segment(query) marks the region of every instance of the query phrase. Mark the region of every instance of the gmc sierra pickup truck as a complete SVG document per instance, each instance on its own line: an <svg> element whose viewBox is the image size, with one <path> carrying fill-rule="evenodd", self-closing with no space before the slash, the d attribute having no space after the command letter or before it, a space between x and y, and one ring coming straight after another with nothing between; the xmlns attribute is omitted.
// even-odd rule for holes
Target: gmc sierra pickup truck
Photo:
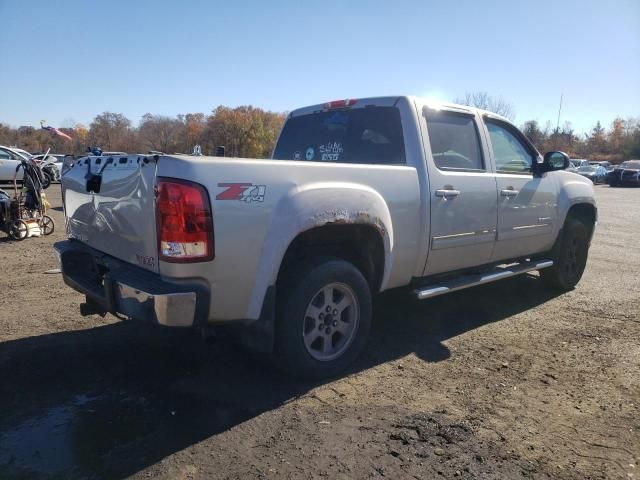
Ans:
<svg viewBox="0 0 640 480"><path fill-rule="evenodd" d="M334 101L291 111L284 125L270 160L176 155L123 155L80 158L64 169L62 183L68 240L56 244L65 283L86 295L82 314L110 313L172 327L218 327L235 325L244 343L256 351L271 352L282 367L299 377L333 376L348 366L364 348L371 324L373 294L404 286L420 300L539 269L542 283L564 290L573 288L582 277L597 216L591 181L565 170L570 160L563 152L549 152L542 157L515 125L495 114L465 106L431 103L423 99L403 96Z"/></svg>

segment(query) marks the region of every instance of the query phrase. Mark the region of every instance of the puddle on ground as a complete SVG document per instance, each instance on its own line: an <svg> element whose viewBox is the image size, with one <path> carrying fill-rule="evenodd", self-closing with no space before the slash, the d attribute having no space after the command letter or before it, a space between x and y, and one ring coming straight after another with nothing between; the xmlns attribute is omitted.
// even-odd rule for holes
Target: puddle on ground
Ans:
<svg viewBox="0 0 640 480"><path fill-rule="evenodd" d="M62 475L66 476L84 471L103 471L105 457L115 449L149 434L153 426L152 419L155 412L149 406L149 402L143 397L107 395L93 397L78 395L66 404L51 408L44 413L30 418L12 426L3 426L0 432L0 477L19 475Z"/></svg>

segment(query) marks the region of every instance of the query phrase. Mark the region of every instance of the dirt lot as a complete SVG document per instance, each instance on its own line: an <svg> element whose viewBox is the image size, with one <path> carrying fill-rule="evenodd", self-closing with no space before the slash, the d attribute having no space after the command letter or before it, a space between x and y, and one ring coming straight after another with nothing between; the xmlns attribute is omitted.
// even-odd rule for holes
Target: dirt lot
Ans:
<svg viewBox="0 0 640 480"><path fill-rule="evenodd" d="M374 332L364 357L349 375L323 384L291 383L225 340L209 346L197 339L106 317L81 317L77 309L82 297L63 285L60 275L43 273L57 266L50 245L64 236L58 186L48 190L58 228L51 237L12 243L0 234L0 478L337 478L572 478L640 478L640 190L597 187L600 220L585 276L576 290L559 296L543 289L536 276L530 275L419 303L396 291L377 299Z"/></svg>

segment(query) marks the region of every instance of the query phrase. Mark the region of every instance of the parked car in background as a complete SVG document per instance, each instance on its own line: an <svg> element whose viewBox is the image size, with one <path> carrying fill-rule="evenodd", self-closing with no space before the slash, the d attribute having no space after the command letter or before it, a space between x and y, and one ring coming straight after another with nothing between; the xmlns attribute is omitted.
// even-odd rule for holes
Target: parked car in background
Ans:
<svg viewBox="0 0 640 480"><path fill-rule="evenodd" d="M30 160L34 157L29 153L23 150L4 146L0 146L0 182L13 182L16 169L22 160ZM48 188L50 184L58 174L57 167L52 165L41 167L44 179L43 188ZM21 168L17 173L16 180L21 183L23 177L23 172Z"/></svg>
<svg viewBox="0 0 640 480"><path fill-rule="evenodd" d="M594 184L597 183L603 183L605 180L607 174L607 170L603 166L599 165L591 165L582 166L578 167L576 173L591 180Z"/></svg>
<svg viewBox="0 0 640 480"><path fill-rule="evenodd" d="M590 161L589 164L593 166L601 166L605 168L607 172L613 170L614 166L608 161Z"/></svg>
<svg viewBox="0 0 640 480"><path fill-rule="evenodd" d="M612 171L607 174L606 181L611 187L624 186L640 186L640 160L628 160L619 165L615 166Z"/></svg>
<svg viewBox="0 0 640 480"><path fill-rule="evenodd" d="M570 172L577 173L578 168L583 166L587 166L589 165L589 161L585 159L570 159L570 165L566 170Z"/></svg>

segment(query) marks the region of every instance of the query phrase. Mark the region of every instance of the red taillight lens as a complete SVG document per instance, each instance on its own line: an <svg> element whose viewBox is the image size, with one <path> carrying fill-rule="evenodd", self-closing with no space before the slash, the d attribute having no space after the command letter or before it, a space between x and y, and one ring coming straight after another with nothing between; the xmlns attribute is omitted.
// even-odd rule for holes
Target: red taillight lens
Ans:
<svg viewBox="0 0 640 480"><path fill-rule="evenodd" d="M157 214L159 249L159 258L164 261L171 262L195 262L212 260L215 255L212 213L207 191L201 185L183 180L160 178L157 185L156 210Z"/></svg>

